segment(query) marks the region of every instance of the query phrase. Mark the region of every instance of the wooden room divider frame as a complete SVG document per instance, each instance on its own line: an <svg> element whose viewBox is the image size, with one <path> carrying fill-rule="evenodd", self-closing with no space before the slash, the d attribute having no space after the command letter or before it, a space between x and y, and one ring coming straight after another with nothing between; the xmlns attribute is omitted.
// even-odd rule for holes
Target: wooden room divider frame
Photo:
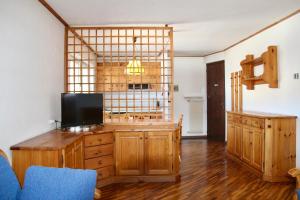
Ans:
<svg viewBox="0 0 300 200"><path fill-rule="evenodd" d="M148 120L153 121L168 121L173 122L174 118L173 86L174 64L173 37L173 27L163 26L165 27L67 27L65 33L65 92L70 93L103 93L104 99L104 121L110 123L116 122ZM135 64L130 66L129 61Z"/></svg>

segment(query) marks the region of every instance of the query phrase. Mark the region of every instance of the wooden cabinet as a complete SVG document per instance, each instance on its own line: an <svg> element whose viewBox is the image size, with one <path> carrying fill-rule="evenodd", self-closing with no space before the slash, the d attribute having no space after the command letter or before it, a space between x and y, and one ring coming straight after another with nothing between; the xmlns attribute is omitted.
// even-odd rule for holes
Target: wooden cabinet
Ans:
<svg viewBox="0 0 300 200"><path fill-rule="evenodd" d="M241 157L242 155L242 127L238 125L235 125L234 130L235 136L234 140L235 138L234 148L234 152L237 157Z"/></svg>
<svg viewBox="0 0 300 200"><path fill-rule="evenodd" d="M295 150L296 128L296 117L292 116L288 116L262 113L236 112L227 112L227 150L230 157L246 165L256 173L262 175L264 180L274 182L288 181L289 179L287 173L289 169L295 167L295 161L296 155Z"/></svg>
<svg viewBox="0 0 300 200"><path fill-rule="evenodd" d="M179 179L179 169L180 159L179 155L180 137L180 127L177 127L173 124L167 124L149 125L139 124L137 125L107 125L96 130L83 132L79 134L75 134L67 131L55 130L35 137L11 147L12 151L12 162L13 168L21 184L23 183L25 172L28 167L32 165L37 165L51 167L62 167L88 169L92 169L97 171L97 188L114 183L127 182L173 182Z"/></svg>
<svg viewBox="0 0 300 200"><path fill-rule="evenodd" d="M263 140L264 142L263 136L263 132L260 130L254 129L252 133L252 155L251 164L257 169L262 171L263 169Z"/></svg>
<svg viewBox="0 0 300 200"><path fill-rule="evenodd" d="M239 125L233 122L234 121L229 121L227 125L227 149L230 153L234 154L239 157L242 157L242 127Z"/></svg>
<svg viewBox="0 0 300 200"><path fill-rule="evenodd" d="M171 174L172 172L172 132L146 132L145 135L145 174L152 175L167 174Z"/></svg>
<svg viewBox="0 0 300 200"><path fill-rule="evenodd" d="M65 156L64 163L64 167L73 168L83 169L83 142L81 138L69 145L64 149L64 158Z"/></svg>
<svg viewBox="0 0 300 200"><path fill-rule="evenodd" d="M228 123L227 130L227 151L232 152L230 153L234 153L235 149L235 127L233 123Z"/></svg>
<svg viewBox="0 0 300 200"><path fill-rule="evenodd" d="M242 137L242 142L243 146L242 151L242 160L243 160L248 163L251 164L252 154L252 133L250 129L246 127L243 128Z"/></svg>
<svg viewBox="0 0 300 200"><path fill-rule="evenodd" d="M114 159L113 155L114 141L114 137L113 132L109 131L111 132L106 132L96 133L84 136L84 160L84 168L87 169L92 169L97 170L97 179L98 183L99 183L110 177L114 176Z"/></svg>
<svg viewBox="0 0 300 200"><path fill-rule="evenodd" d="M119 175L142 175L144 172L144 133L142 132L116 132L115 135L116 139L115 143L116 147L116 174Z"/></svg>
<svg viewBox="0 0 300 200"><path fill-rule="evenodd" d="M149 90L152 91L161 90L161 85L157 83L161 83L161 62L143 62L142 65L144 68L144 72L141 79L141 75L135 75L127 76L124 72L128 63L120 62L111 62L109 65L101 63L97 63L97 71L96 75L97 83L100 83L96 85L98 91L124 92L128 91L128 84L149 84Z"/></svg>
<svg viewBox="0 0 300 200"><path fill-rule="evenodd" d="M169 175L173 173L173 169L174 161L176 160L175 156L180 156L173 153L173 148L176 143L175 140L173 144L173 132L163 131L157 131L153 132L116 132L116 175Z"/></svg>
<svg viewBox="0 0 300 200"><path fill-rule="evenodd" d="M64 167L70 168L74 168L74 146L75 145L71 144L67 146L64 151Z"/></svg>

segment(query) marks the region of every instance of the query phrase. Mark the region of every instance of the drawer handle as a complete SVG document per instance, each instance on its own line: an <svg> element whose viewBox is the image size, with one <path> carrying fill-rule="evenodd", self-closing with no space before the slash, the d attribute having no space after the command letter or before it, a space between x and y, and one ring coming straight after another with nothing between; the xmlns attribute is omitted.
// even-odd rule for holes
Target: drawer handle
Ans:
<svg viewBox="0 0 300 200"><path fill-rule="evenodd" d="M98 164L101 165L102 163L101 159L99 162L98 160Z"/></svg>
<svg viewBox="0 0 300 200"><path fill-rule="evenodd" d="M97 155L102 153L102 151L98 151L100 152L95 152L94 155Z"/></svg>
<svg viewBox="0 0 300 200"><path fill-rule="evenodd" d="M102 139L98 139L99 142L102 142Z"/></svg>

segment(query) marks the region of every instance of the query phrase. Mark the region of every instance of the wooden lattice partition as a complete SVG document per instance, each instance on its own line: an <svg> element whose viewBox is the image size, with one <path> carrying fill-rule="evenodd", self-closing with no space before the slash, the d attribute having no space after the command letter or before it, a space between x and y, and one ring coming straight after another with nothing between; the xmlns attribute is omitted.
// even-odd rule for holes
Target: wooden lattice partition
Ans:
<svg viewBox="0 0 300 200"><path fill-rule="evenodd" d="M66 66L65 91L71 93L104 93L105 122L115 122L144 120L163 121L173 121L173 28L167 27L73 27L66 30ZM140 64L134 69L128 66L130 61L135 61Z"/></svg>

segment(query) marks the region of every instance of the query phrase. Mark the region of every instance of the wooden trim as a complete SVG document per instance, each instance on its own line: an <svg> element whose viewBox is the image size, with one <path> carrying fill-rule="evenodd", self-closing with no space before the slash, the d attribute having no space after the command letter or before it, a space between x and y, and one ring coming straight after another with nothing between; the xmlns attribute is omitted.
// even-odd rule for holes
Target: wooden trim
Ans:
<svg viewBox="0 0 300 200"><path fill-rule="evenodd" d="M290 14L282 18L267 26L254 33L243 39L237 42L222 50L221 50L204 55L202 56L205 57L219 53L224 52L232 48L233 47L234 47L243 42L255 36L272 27L292 17L300 13L300 9L297 10Z"/></svg>
<svg viewBox="0 0 300 200"><path fill-rule="evenodd" d="M219 53L221 53L225 51L225 49L223 50L221 50L207 54L206 54L201 57L205 57Z"/></svg>
<svg viewBox="0 0 300 200"><path fill-rule="evenodd" d="M56 11L44 0L39 0L40 3L51 13L61 22L64 26L69 27L69 25Z"/></svg>
<svg viewBox="0 0 300 200"><path fill-rule="evenodd" d="M176 53L175 51L174 58L202 58L205 56L199 55L176 55Z"/></svg>
<svg viewBox="0 0 300 200"><path fill-rule="evenodd" d="M51 13L69 30L74 34L74 36L78 38L88 49L94 53L95 53L96 56L98 56L96 51L88 45L86 41L84 41L82 37L77 34L70 26L56 11L44 0L39 0L40 3Z"/></svg>
<svg viewBox="0 0 300 200"><path fill-rule="evenodd" d="M239 102L239 111L243 111L243 93L242 78L242 71L240 71L239 70L238 75L239 88L238 86L239 90L238 88Z"/></svg>
<svg viewBox="0 0 300 200"><path fill-rule="evenodd" d="M99 29L103 30L104 29L113 30L132 29L144 29L146 30L151 29L164 30L168 30L172 31L173 29L173 27L156 26L72 26L73 29Z"/></svg>
<svg viewBox="0 0 300 200"><path fill-rule="evenodd" d="M68 29L69 28L65 27L64 45L64 91L67 92L68 90Z"/></svg>

